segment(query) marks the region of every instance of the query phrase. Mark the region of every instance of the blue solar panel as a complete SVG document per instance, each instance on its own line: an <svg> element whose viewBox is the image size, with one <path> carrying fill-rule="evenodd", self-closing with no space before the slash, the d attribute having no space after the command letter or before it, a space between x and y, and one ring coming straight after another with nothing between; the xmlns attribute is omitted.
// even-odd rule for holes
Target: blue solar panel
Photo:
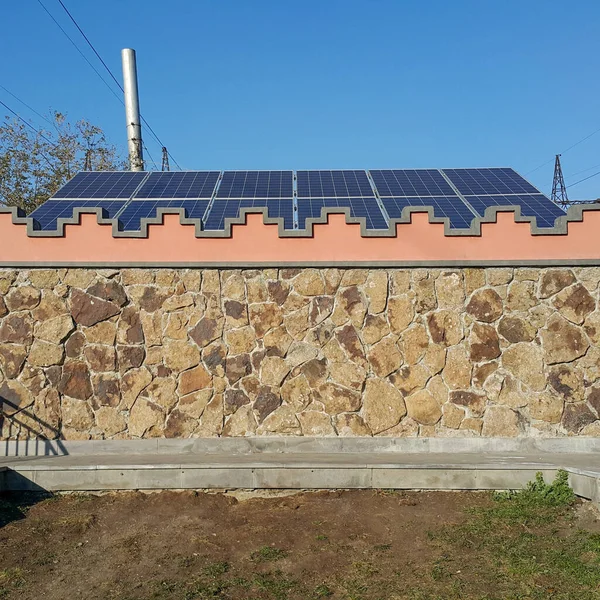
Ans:
<svg viewBox="0 0 600 600"><path fill-rule="evenodd" d="M369 170L380 197L421 196L454 196L455 192L438 170L432 169L414 169L410 170Z"/></svg>
<svg viewBox="0 0 600 600"><path fill-rule="evenodd" d="M56 230L57 226L57 219L62 218L69 218L73 217L73 212L75 208L100 207L103 209L102 216L106 218L113 218L118 211L125 205L125 201L95 200L78 200L74 201L62 200L49 200L32 212L29 216L34 219L34 228L39 230L50 231Z"/></svg>
<svg viewBox="0 0 600 600"><path fill-rule="evenodd" d="M512 169L508 168L483 168L479 169L444 169L443 171L457 188L460 193L466 196L473 195L502 194L539 194L540 192Z"/></svg>
<svg viewBox="0 0 600 600"><path fill-rule="evenodd" d="M468 201L479 214L483 216L486 208L493 206L502 206L519 205L521 208L521 214L525 216L534 216L538 227L553 227L557 218L565 215L565 212L543 195L538 193L529 195L508 195L471 196L467 197Z"/></svg>
<svg viewBox="0 0 600 600"><path fill-rule="evenodd" d="M284 220L284 225L285 229L293 229L293 202L291 198L289 199L274 200L256 199L244 199L216 200L213 205L207 217L204 227L205 230L224 230L225 218L235 218L240 217L240 208L267 207L268 211L268 216L273 218L281 216Z"/></svg>
<svg viewBox="0 0 600 600"><path fill-rule="evenodd" d="M141 218L152 218L157 217L157 208L185 208L185 217L189 218L202 219L209 202L208 200L147 200L143 201L132 201L123 211L118 217L119 225L119 229L123 231L141 231Z"/></svg>
<svg viewBox="0 0 600 600"><path fill-rule="evenodd" d="M153 172L135 195L135 199L146 198L194 198L199 199L203 198L210 199L213 193L220 175L219 171L195 172Z"/></svg>
<svg viewBox="0 0 600 600"><path fill-rule="evenodd" d="M374 196L369 198L334 198L312 199L298 199L298 220L300 229L306 229L306 218L317 218L321 217L322 207L346 207L350 208L350 213L352 217L366 217L367 229L387 229L388 225L385 218L378 205Z"/></svg>
<svg viewBox="0 0 600 600"><path fill-rule="evenodd" d="M432 206L436 217L448 217L451 228L469 228L475 216L459 197L455 196L444 196L416 198L408 198L404 197L396 198L382 198L382 202L390 218L390 219L401 218L404 207L415 206L421 206L425 207Z"/></svg>
<svg viewBox="0 0 600 600"><path fill-rule="evenodd" d="M352 197L373 197L373 191L365 171L361 170L332 170L328 171L297 171L297 194L299 198L329 198Z"/></svg>
<svg viewBox="0 0 600 600"><path fill-rule="evenodd" d="M79 198L83 199L102 198L113 198L117 199L126 198L130 198L147 174L144 172L80 172L59 190L52 198L58 198L72 199Z"/></svg>
<svg viewBox="0 0 600 600"><path fill-rule="evenodd" d="M225 171L216 197L224 199L229 198L293 198L293 171Z"/></svg>

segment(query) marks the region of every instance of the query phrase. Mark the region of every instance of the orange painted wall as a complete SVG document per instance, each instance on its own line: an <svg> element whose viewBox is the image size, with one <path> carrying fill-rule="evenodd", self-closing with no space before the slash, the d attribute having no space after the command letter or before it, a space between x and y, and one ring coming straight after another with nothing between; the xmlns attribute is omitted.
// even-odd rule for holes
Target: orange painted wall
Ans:
<svg viewBox="0 0 600 600"><path fill-rule="evenodd" d="M482 223L480 236L445 236L443 224L430 224L426 213L413 214L411 223L397 225L397 237L361 237L359 225L346 224L344 215L330 215L328 224L314 225L314 237L280 238L277 225L265 225L261 214L248 215L246 225L233 225L231 238L195 238L194 226L180 225L178 215L165 215L163 225L150 225L147 238L114 238L110 225L98 225L95 214L82 215L80 225L66 225L64 237L28 237L25 225L12 223L11 214L0 214L0 265L41 263L74 264L100 263L105 264L141 263L248 264L314 263L313 264L441 261L457 261L463 263L493 261L600 261L600 211L585 212L583 221L568 223L568 235L532 235L529 223L516 223L512 213L498 213L497 223Z"/></svg>

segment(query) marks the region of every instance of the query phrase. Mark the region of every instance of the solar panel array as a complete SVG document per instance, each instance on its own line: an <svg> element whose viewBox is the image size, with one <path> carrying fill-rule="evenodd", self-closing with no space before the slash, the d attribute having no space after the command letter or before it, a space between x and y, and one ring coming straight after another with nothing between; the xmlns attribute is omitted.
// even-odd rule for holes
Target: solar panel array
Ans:
<svg viewBox="0 0 600 600"><path fill-rule="evenodd" d="M103 218L112 220L119 231L142 231L144 219L157 219L159 209L181 209L185 218L197 220L203 229L209 231L224 231L228 219L240 219L242 209L262 208L270 218L281 218L285 229L307 229L312 221L323 217L323 211L346 209L354 219L364 222L367 230L386 230L398 219L409 220L412 207L422 208L431 207L435 217L447 219L452 229L468 229L476 217L483 217L488 207L520 205L522 216L535 217L538 227L553 227L557 218L565 212L510 168L468 169L346 170L259 171L129 172L81 172L64 186L47 202L31 214L34 229L55 232L63 220L71 219L75 208L100 207Z"/></svg>

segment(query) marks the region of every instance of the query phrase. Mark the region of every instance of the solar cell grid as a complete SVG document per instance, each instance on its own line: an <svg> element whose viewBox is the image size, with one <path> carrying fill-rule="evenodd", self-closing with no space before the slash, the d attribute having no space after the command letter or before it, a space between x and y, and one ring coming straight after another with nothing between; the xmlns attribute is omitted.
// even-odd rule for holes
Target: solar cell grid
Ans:
<svg viewBox="0 0 600 600"><path fill-rule="evenodd" d="M521 208L521 214L525 216L531 216L536 217L536 223L538 227L553 227L557 218L564 215L565 212L543 195L539 194L519 195L469 196L468 201L478 213L482 216L484 215L486 208L493 206L506 206L519 205Z"/></svg>
<svg viewBox="0 0 600 600"><path fill-rule="evenodd" d="M225 171L216 196L221 199L230 198L293 198L293 171Z"/></svg>
<svg viewBox="0 0 600 600"><path fill-rule="evenodd" d="M94 207L99 207L103 209L102 214L104 218L113 218L121 208L125 205L125 201L95 200L49 200L42 205L30 214L30 217L34 219L35 228L44 231L55 231L57 228L57 220L60 218L72 218L74 209L79 207L84 208Z"/></svg>
<svg viewBox="0 0 600 600"><path fill-rule="evenodd" d="M432 169L415 169L411 170L371 170L370 172L380 197L419 196L451 196L456 195L454 191L438 170Z"/></svg>
<svg viewBox="0 0 600 600"><path fill-rule="evenodd" d="M306 218L320 218L324 207L346 207L350 208L350 213L352 217L365 217L367 229L376 230L387 229L388 225L375 197L368 198L333 198L311 199L298 199L298 220L300 229L306 229Z"/></svg>
<svg viewBox="0 0 600 600"><path fill-rule="evenodd" d="M117 199L126 198L130 198L140 184L147 175L145 172L80 172L59 190L52 198L74 199L111 198Z"/></svg>
<svg viewBox="0 0 600 600"><path fill-rule="evenodd" d="M135 196L135 199L146 198L195 198L199 199L203 198L210 199L213 193L220 175L220 171L210 171L202 172L152 172Z"/></svg>
<svg viewBox="0 0 600 600"><path fill-rule="evenodd" d="M443 171L457 188L460 193L466 196L473 195L500 194L532 194L540 192L512 169L508 168L483 168L481 169L444 169Z"/></svg>
<svg viewBox="0 0 600 600"><path fill-rule="evenodd" d="M291 198L288 199L239 199L215 200L210 210L204 225L204 230L223 230L225 226L225 218L239 218L241 208L267 207L268 216L272 218L281 217L284 219L284 225L285 229L293 229L293 202Z"/></svg>
<svg viewBox="0 0 600 600"><path fill-rule="evenodd" d="M209 202L208 200L146 200L142 201L132 201L123 211L118 217L119 225L119 229L123 231L141 231L141 220L144 218L152 218L156 217L158 208L184 208L185 216L189 218L202 219Z"/></svg>
<svg viewBox="0 0 600 600"><path fill-rule="evenodd" d="M469 228L475 216L459 197L455 195L450 197L446 196L419 198L398 197L394 198L382 198L382 202L390 218L390 219L401 218L403 209L412 206L421 206L425 207L432 206L434 210L434 216L439 217L448 217L451 228Z"/></svg>
<svg viewBox="0 0 600 600"><path fill-rule="evenodd" d="M366 173L364 170L332 170L328 171L297 171L297 194L299 198L319 198L352 197L373 197L373 191Z"/></svg>

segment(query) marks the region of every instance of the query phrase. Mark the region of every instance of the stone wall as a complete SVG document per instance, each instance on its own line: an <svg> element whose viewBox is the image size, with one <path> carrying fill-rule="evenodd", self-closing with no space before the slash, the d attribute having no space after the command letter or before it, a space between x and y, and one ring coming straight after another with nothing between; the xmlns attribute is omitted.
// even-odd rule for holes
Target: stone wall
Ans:
<svg viewBox="0 0 600 600"><path fill-rule="evenodd" d="M2 438L57 437L72 439L269 435L346 436L527 436L600 435L600 352L599 267L571 268L401 269L280 269L244 270L157 269L104 269L0 270L0 398L3 402Z"/></svg>

